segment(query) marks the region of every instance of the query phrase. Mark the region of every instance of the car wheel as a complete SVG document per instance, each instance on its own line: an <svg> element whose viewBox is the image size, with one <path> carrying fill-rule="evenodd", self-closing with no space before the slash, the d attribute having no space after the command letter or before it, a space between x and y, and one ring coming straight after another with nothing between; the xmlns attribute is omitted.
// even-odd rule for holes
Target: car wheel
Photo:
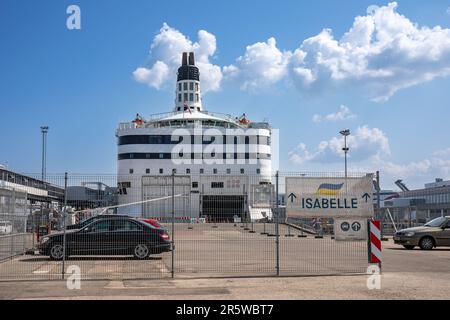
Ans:
<svg viewBox="0 0 450 320"><path fill-rule="evenodd" d="M150 255L150 251L147 245L145 244L139 244L137 245L136 245L133 251L133 254L135 258L141 260L145 259Z"/></svg>
<svg viewBox="0 0 450 320"><path fill-rule="evenodd" d="M425 237L421 239L419 245L422 250L432 250L434 246L434 240L430 237Z"/></svg>
<svg viewBox="0 0 450 320"><path fill-rule="evenodd" d="M64 249L62 244L58 244L58 243L51 246L50 251L49 255L52 260L62 260L64 255Z"/></svg>
<svg viewBox="0 0 450 320"><path fill-rule="evenodd" d="M413 250L415 247L416 246L410 245L404 245L404 248L408 250Z"/></svg>

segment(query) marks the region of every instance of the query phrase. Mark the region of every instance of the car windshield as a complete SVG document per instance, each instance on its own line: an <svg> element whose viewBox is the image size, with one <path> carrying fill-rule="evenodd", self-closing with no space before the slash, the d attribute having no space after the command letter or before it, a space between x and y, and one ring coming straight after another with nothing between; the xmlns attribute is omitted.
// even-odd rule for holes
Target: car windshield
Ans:
<svg viewBox="0 0 450 320"><path fill-rule="evenodd" d="M440 227L447 219L444 217L439 217L425 224L426 227Z"/></svg>

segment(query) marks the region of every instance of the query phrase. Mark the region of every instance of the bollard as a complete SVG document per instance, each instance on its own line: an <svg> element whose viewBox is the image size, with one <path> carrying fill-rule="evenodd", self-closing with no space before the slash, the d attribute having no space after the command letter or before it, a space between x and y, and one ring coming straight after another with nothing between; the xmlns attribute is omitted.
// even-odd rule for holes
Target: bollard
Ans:
<svg viewBox="0 0 450 320"><path fill-rule="evenodd" d="M319 233L314 237L317 239L323 239L324 237L323 238L323 233L322 229L320 229L320 233Z"/></svg>
<svg viewBox="0 0 450 320"><path fill-rule="evenodd" d="M297 236L300 238L305 238L308 236L304 234L303 227L300 227L301 234Z"/></svg>
<svg viewBox="0 0 450 320"><path fill-rule="evenodd" d="M264 221L263 226L263 232L259 234L263 235L267 235L268 233L266 231L266 224Z"/></svg>
<svg viewBox="0 0 450 320"><path fill-rule="evenodd" d="M251 225L251 231L250 229L249 233L255 233L254 228L254 224L252 220Z"/></svg>
<svg viewBox="0 0 450 320"><path fill-rule="evenodd" d="M284 236L287 237L294 237L293 233L292 235L291 232L291 227L292 226L288 225L288 234Z"/></svg>

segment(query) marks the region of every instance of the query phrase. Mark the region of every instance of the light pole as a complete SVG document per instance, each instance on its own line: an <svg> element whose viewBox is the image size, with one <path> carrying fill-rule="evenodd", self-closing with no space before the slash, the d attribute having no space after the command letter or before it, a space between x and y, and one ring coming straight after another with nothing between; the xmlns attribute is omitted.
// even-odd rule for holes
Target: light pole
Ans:
<svg viewBox="0 0 450 320"><path fill-rule="evenodd" d="M40 129L41 129L42 139L42 160L41 177L43 188L45 189L46 170L46 156L47 140L46 142L47 135L49 128L48 126L41 126ZM39 240L39 227L42 221L43 215L43 203L41 200L41 209L39 221L37 228L37 234Z"/></svg>
<svg viewBox="0 0 450 320"><path fill-rule="evenodd" d="M42 137L42 167L41 176L42 182L44 182L46 178L46 159L47 139L47 135L49 128L48 126L41 126L40 129L41 129Z"/></svg>
<svg viewBox="0 0 450 320"><path fill-rule="evenodd" d="M347 141L347 136L351 135L350 134L350 130L349 129L345 129L341 131L340 130L340 134L344 136L344 148L341 149L344 151L345 157L345 179L346 191L347 189L347 154L349 150L349 149L347 146L346 139Z"/></svg>

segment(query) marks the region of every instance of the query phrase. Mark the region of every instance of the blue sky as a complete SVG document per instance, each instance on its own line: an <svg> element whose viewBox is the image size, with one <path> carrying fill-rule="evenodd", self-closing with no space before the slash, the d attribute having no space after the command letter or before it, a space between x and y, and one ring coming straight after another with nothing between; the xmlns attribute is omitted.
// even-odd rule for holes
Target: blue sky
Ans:
<svg viewBox="0 0 450 320"><path fill-rule="evenodd" d="M280 155L281 169L287 171L342 171L343 164L338 131L347 127L352 130L354 140L350 141L350 168L357 170L381 170L383 185L391 188L395 179L402 178L410 186L417 187L437 177L450 178L449 106L450 88L450 18L448 1L398 1L397 5L384 1L120 1L44 1L2 0L0 4L0 37L2 44L0 55L0 162L19 172L36 173L40 172L40 125L50 125L48 140L48 172L95 173L114 173L116 169L116 141L114 132L118 122L130 120L136 113L146 115L172 110L175 87L171 73L156 84L151 78L137 77L136 70L150 70L152 75L161 76L153 66L159 59L172 71L173 63L164 44L188 44L204 50L204 67L215 71L202 87L211 89L204 96L205 109L239 115L244 112L253 120L268 119L281 133ZM81 30L68 30L66 9L71 3L81 7ZM344 36L352 27L357 16L364 17L349 36ZM370 26L372 39L365 44ZM163 40L155 42L159 34Z"/></svg>

